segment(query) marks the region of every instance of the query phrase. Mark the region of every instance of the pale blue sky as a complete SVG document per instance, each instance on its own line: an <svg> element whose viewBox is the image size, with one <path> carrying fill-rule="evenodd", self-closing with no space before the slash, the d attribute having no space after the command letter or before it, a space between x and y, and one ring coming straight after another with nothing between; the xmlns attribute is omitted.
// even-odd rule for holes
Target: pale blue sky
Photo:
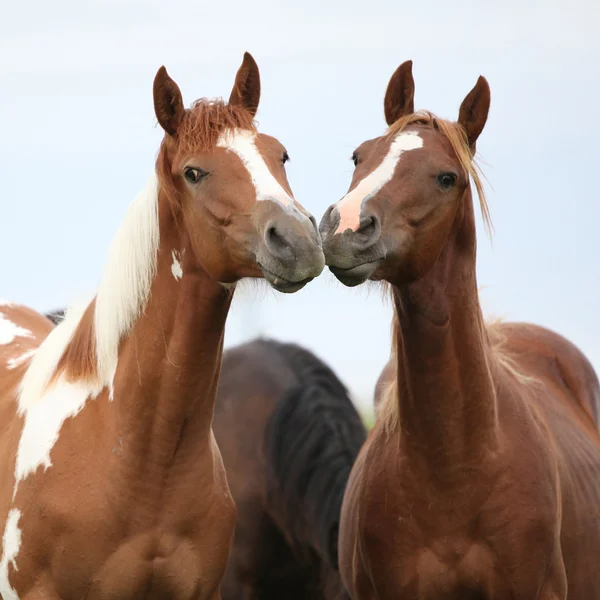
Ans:
<svg viewBox="0 0 600 600"><path fill-rule="evenodd" d="M468 1L403 3L390 1L216 2L117 0L36 2L6 4L0 25L1 213L0 222L0 296L47 311L94 291L110 241L129 203L148 178L161 137L152 108L152 79L162 63L182 88L186 104L201 96L227 96L244 50L252 52L261 70L263 94L258 116L261 130L278 137L287 147L292 159L287 172L296 198L318 217L347 191L353 166L349 159L355 145L384 131L383 92L393 71L402 61L413 58L417 106L455 119L459 104L481 73L487 77L493 94L489 121L477 145L482 157L495 231L492 246L480 226L478 272L485 315L538 322L557 330L580 346L600 371L600 232L600 188L598 184L600 84L600 7L594 0L495 2ZM235 300L228 326L229 345L261 333L307 346L328 362L346 382L360 403L370 403L374 383L389 353L390 310L377 291L345 289L328 273L293 297L260 292L250 285Z"/></svg>

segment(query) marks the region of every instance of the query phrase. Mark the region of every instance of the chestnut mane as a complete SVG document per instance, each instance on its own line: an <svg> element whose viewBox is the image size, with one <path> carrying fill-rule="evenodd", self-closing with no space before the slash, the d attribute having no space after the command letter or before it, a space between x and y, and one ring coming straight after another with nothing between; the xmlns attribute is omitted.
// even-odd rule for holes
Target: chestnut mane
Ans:
<svg viewBox="0 0 600 600"><path fill-rule="evenodd" d="M256 126L252 114L242 106L227 104L223 99L211 99L201 98L193 103L186 113L178 129L176 136L178 152L183 153L206 152L214 149L222 133L227 130L243 129L252 131L256 131ZM160 188L164 191L172 206L177 207L178 192L174 184L171 172L171 165L167 148L170 142L169 136L165 136L160 147L156 163L156 169Z"/></svg>

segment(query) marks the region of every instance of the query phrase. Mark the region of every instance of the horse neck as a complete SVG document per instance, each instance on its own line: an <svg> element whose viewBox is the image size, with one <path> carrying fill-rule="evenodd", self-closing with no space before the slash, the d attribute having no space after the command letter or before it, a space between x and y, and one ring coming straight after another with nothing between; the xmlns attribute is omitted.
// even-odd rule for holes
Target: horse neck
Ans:
<svg viewBox="0 0 600 600"><path fill-rule="evenodd" d="M160 195L158 204L160 237L156 270L145 309L136 322L130 334L121 342L114 384L114 400L118 404L120 427L139 439L141 453L160 453L155 458L160 461L172 459L184 433L192 434L198 441L209 439L223 348L225 324L232 294L215 281L196 263L187 233L179 221L175 219L168 202Z"/></svg>
<svg viewBox="0 0 600 600"><path fill-rule="evenodd" d="M407 451L417 453L436 468L431 472L443 472L444 465L455 468L457 463L476 461L492 448L495 442L496 409L495 390L488 363L489 348L478 298L475 265L476 250L475 223L471 192L467 190L447 243L433 268L419 281L393 289L398 330L397 342L399 422L401 439Z"/></svg>

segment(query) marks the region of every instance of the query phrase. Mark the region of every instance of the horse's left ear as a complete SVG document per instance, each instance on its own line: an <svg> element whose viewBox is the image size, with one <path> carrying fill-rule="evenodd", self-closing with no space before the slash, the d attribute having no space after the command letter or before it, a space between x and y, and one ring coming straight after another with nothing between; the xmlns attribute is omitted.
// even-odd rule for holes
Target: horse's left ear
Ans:
<svg viewBox="0 0 600 600"><path fill-rule="evenodd" d="M229 100L230 104L244 107L254 118L258 108L260 97L261 87L259 69L254 59L249 52L245 52L242 64L237 72L234 84Z"/></svg>
<svg viewBox="0 0 600 600"><path fill-rule="evenodd" d="M172 136L176 134L178 128L185 114L181 91L175 81L169 76L165 67L161 66L154 79L153 92L155 112L157 119L159 123L166 133Z"/></svg>
<svg viewBox="0 0 600 600"><path fill-rule="evenodd" d="M484 127L487 120L491 98L489 85L486 79L481 75L476 84L463 101L460 108L458 122L466 132L467 140L474 154L476 142Z"/></svg>

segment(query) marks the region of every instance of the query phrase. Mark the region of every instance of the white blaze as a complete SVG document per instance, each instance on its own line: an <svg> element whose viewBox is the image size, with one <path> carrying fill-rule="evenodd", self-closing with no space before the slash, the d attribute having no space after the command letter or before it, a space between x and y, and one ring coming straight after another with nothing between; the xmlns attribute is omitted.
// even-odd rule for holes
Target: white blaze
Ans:
<svg viewBox="0 0 600 600"><path fill-rule="evenodd" d="M2 555L0 559L0 597L4 600L19 600L19 596L10 584L9 577L9 565L17 571L16 558L19 552L21 544L21 531L18 525L21 515L20 511L16 509L11 509L8 515L2 540Z"/></svg>
<svg viewBox="0 0 600 600"><path fill-rule="evenodd" d="M256 133L246 130L228 130L222 134L217 142L217 146L233 152L238 156L249 173L256 192L257 201L269 201L276 202L289 209L295 216L300 217L301 213L296 208L292 198L285 190L272 174L255 144Z"/></svg>
<svg viewBox="0 0 600 600"><path fill-rule="evenodd" d="M364 203L380 191L392 178L399 160L404 152L423 147L423 140L416 131L407 131L399 133L392 143L386 155L378 167L358 183L358 185L336 204L340 215L340 221L335 234L350 229L355 232L359 227L361 210Z"/></svg>

